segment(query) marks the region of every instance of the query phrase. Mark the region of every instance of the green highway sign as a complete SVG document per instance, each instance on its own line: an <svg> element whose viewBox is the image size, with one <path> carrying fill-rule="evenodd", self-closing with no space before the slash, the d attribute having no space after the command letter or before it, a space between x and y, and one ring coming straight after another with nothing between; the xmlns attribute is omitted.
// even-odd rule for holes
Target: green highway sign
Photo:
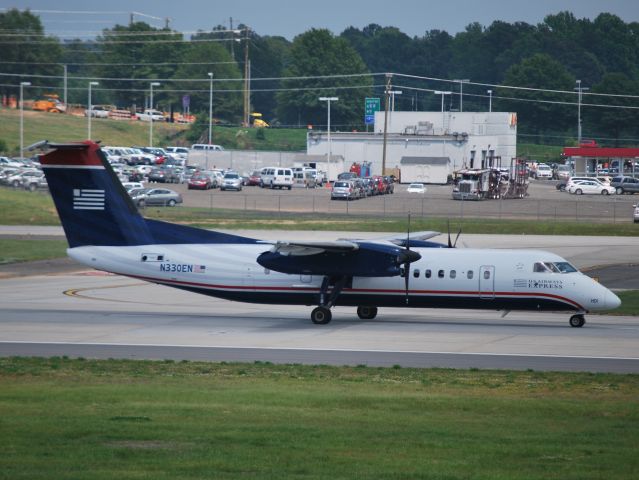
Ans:
<svg viewBox="0 0 639 480"><path fill-rule="evenodd" d="M381 103L380 98L376 98L366 97L365 100L365 125L369 125L374 123L374 113L380 110Z"/></svg>

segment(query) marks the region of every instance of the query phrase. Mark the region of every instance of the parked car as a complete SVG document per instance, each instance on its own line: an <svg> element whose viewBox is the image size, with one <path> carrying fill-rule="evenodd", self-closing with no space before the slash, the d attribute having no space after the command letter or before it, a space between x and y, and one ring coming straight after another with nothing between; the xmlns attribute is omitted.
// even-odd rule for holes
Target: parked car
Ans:
<svg viewBox="0 0 639 480"><path fill-rule="evenodd" d="M128 192L134 189L141 189L145 188L143 182L133 181L126 181L128 182L123 182L122 185L125 189Z"/></svg>
<svg viewBox="0 0 639 480"><path fill-rule="evenodd" d="M92 105L90 112L87 108L83 114L88 117L89 116L96 118L108 118L108 113L112 110L116 108L111 105Z"/></svg>
<svg viewBox="0 0 639 480"><path fill-rule="evenodd" d="M242 177L238 173L234 172L227 172L224 176L221 184L220 185L220 191L230 190L229 189L233 190L242 191Z"/></svg>
<svg viewBox="0 0 639 480"><path fill-rule="evenodd" d="M138 120L145 121L164 121L165 119L163 112L153 109L145 109L142 113L138 113L137 116Z"/></svg>
<svg viewBox="0 0 639 480"><path fill-rule="evenodd" d="M407 192L412 193L418 193L422 194L426 192L426 187L421 183L412 183L407 187Z"/></svg>
<svg viewBox="0 0 639 480"><path fill-rule="evenodd" d="M611 186L606 186L593 179L591 180L580 180L573 183L568 187L568 192L573 193L577 195L588 194L596 194L609 195L615 193L615 188Z"/></svg>
<svg viewBox="0 0 639 480"><path fill-rule="evenodd" d="M268 167L262 170L261 178L262 180L262 187L269 188L280 188L278 189L286 188L291 191L293 184L293 172L291 168L275 167Z"/></svg>
<svg viewBox="0 0 639 480"><path fill-rule="evenodd" d="M247 185L250 186L260 186L261 184L261 174L260 170L255 170L249 175Z"/></svg>
<svg viewBox="0 0 639 480"><path fill-rule="evenodd" d="M534 176L535 179L552 179L553 175L553 173L552 169L549 165L541 163L537 165Z"/></svg>
<svg viewBox="0 0 639 480"><path fill-rule="evenodd" d="M392 177L388 176L384 176L383 179L385 187L385 193L388 194L393 194L394 192L394 181Z"/></svg>
<svg viewBox="0 0 639 480"><path fill-rule="evenodd" d="M340 199L350 200L358 198L360 194L351 180L339 180L334 182L331 192L331 200Z"/></svg>
<svg viewBox="0 0 639 480"><path fill-rule="evenodd" d="M192 175L188 182L188 189L196 189L207 190L213 188L213 182L211 178L207 175L199 173Z"/></svg>
<svg viewBox="0 0 639 480"><path fill-rule="evenodd" d="M191 150L204 151L224 151L224 149L222 146L213 144L194 144L191 146Z"/></svg>
<svg viewBox="0 0 639 480"><path fill-rule="evenodd" d="M173 169L169 168L154 168L149 172L148 177L149 182L162 183L179 183L180 179Z"/></svg>
<svg viewBox="0 0 639 480"><path fill-rule="evenodd" d="M189 149L185 147L168 146L163 149L176 159L183 160L185 163L188 158Z"/></svg>
<svg viewBox="0 0 639 480"><path fill-rule="evenodd" d="M639 180L632 177L624 176L614 177L611 181L611 186L616 188L616 194L623 194L628 193L633 194L639 191Z"/></svg>
<svg viewBox="0 0 639 480"><path fill-rule="evenodd" d="M558 180L562 180L565 181L569 179L571 175L571 167L568 165L558 165L554 172L554 178Z"/></svg>
<svg viewBox="0 0 639 480"><path fill-rule="evenodd" d="M134 203L139 207L152 206L167 206L172 207L183 202L182 196L178 193L169 189L159 188L148 188L144 189L134 189L129 192L129 194Z"/></svg>
<svg viewBox="0 0 639 480"><path fill-rule="evenodd" d="M343 172L339 174L338 173L337 180L352 180L356 178L358 178L358 176L356 173L352 172Z"/></svg>
<svg viewBox="0 0 639 480"><path fill-rule="evenodd" d="M48 184L43 172L40 172L38 175L26 176L23 181L23 185L24 189L31 191L35 191L39 189L48 189Z"/></svg>
<svg viewBox="0 0 639 480"><path fill-rule="evenodd" d="M633 219L634 223L639 223L639 204L635 205L632 206L634 207L633 214Z"/></svg>
<svg viewBox="0 0 639 480"><path fill-rule="evenodd" d="M0 156L0 167L8 167L19 168L23 167L23 164L10 159L10 158L2 156Z"/></svg>

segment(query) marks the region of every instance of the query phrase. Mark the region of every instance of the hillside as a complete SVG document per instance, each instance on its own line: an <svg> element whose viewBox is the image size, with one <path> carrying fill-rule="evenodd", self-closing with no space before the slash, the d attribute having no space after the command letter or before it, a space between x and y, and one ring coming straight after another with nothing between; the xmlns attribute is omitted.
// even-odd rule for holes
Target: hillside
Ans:
<svg viewBox="0 0 639 480"><path fill-rule="evenodd" d="M87 136L87 118L78 116L29 111L24 110L24 144L27 146L43 139L58 142L64 142L84 140ZM147 145L149 137L149 124L137 121L112 120L108 119L92 119L92 137L97 140L101 140L103 145ZM20 110L0 109L0 143L4 142L8 151L0 153L18 154L20 139ZM154 123L154 144L159 146L186 143L183 139L187 127L183 125L160 123Z"/></svg>
<svg viewBox="0 0 639 480"><path fill-rule="evenodd" d="M218 127L213 128L213 142L230 149L301 151L306 149L306 129L249 129L237 127ZM27 146L43 139L58 142L79 141L87 138L87 117L30 111L24 110L24 144ZM137 145L148 145L149 133L149 124L145 122L104 119L92 119L92 137L106 145L130 146ZM7 148L4 152L0 150L0 155L17 155L19 148L19 138L20 118L18 110L0 109L0 146L4 142ZM189 146L192 142L188 138L189 126L159 122L154 124L154 145L158 146L175 145Z"/></svg>

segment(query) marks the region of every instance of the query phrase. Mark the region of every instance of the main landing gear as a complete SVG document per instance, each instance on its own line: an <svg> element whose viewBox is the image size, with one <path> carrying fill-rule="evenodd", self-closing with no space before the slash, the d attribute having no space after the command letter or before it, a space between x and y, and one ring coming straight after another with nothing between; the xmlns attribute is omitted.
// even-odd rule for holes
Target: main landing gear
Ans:
<svg viewBox="0 0 639 480"><path fill-rule="evenodd" d="M335 305L336 301L349 279L350 278L344 276L335 278L331 278L327 276L323 280L320 288L319 301L319 306L312 310L311 315L311 319L313 323L322 325L330 323L332 316L330 308ZM378 311L377 307L371 306L359 306L357 309L357 314L360 319L374 319ZM329 296L328 289L332 284L332 289Z"/></svg>
<svg viewBox="0 0 639 480"><path fill-rule="evenodd" d="M585 323L585 318L583 314L576 314L572 316L571 315L569 322L570 326L575 328L579 328L583 326Z"/></svg>

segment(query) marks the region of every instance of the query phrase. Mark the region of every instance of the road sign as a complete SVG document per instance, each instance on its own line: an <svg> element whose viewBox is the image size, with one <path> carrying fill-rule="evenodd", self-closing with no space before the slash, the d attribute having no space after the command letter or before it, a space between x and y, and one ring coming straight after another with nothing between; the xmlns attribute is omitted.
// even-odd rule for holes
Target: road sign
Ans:
<svg viewBox="0 0 639 480"><path fill-rule="evenodd" d="M366 97L365 100L365 124L370 125L374 123L374 116L375 112L380 111L380 107L381 103L380 98L376 98Z"/></svg>

